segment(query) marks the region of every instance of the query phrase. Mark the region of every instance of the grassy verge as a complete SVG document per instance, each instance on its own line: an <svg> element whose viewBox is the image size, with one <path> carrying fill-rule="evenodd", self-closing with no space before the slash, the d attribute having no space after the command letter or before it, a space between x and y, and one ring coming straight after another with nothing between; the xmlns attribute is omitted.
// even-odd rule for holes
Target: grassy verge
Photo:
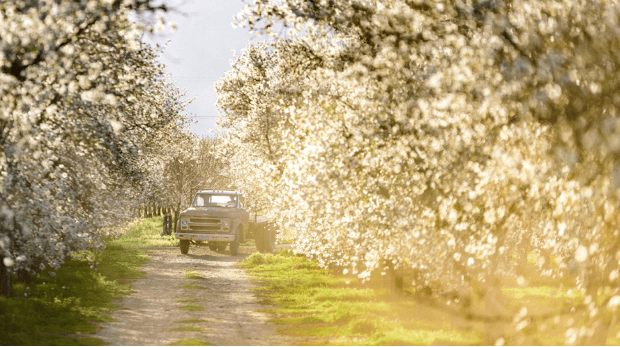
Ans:
<svg viewBox="0 0 620 347"><path fill-rule="evenodd" d="M274 322L282 325L280 333L300 337L304 344L369 345L426 345L430 344L461 345L477 344L481 342L481 333L465 320L447 320L444 312L430 307L424 307L416 302L405 297L395 296L387 289L363 285L354 278L330 274L305 258L283 251L274 255L254 253L241 264L263 285L257 289L269 302L279 307L269 310L275 314Z"/></svg>
<svg viewBox="0 0 620 347"><path fill-rule="evenodd" d="M198 305L186 305L178 307L178 309L188 311L202 311L203 309L203 307Z"/></svg>
<svg viewBox="0 0 620 347"><path fill-rule="evenodd" d="M33 277L29 284L17 283L14 277L13 296L9 298L0 298L0 340L2 345L100 345L103 341L87 336L97 330L92 322L103 322L111 319L105 312L116 309L110 302L132 292L129 284L131 280L142 277L140 266L149 259L139 247L174 246L174 239L160 237L162 217L144 220L135 224L125 236L106 241L106 249L97 254L92 252L83 252L76 254L57 271L53 277L46 272L38 277Z"/></svg>
<svg viewBox="0 0 620 347"><path fill-rule="evenodd" d="M133 226L131 232L130 232L122 237L122 244L128 247L179 247L179 241L172 236L174 235L162 237L160 236L162 229L163 221L163 217L152 217L154 218L144 219Z"/></svg>
<svg viewBox="0 0 620 347"><path fill-rule="evenodd" d="M184 340L179 340L171 344L173 346L208 346L211 345L207 342L199 340L193 339L182 339Z"/></svg>
<svg viewBox="0 0 620 347"><path fill-rule="evenodd" d="M276 317L273 321L280 326L281 333L299 338L302 344L339 345L473 345L485 344L485 331L489 328L483 320L474 319L453 307L447 306L412 290L396 293L376 283L362 284L354 277L335 275L319 267L305 258L286 251L281 251L276 254L252 254L241 264L261 286L256 289L266 302L276 307L268 310ZM583 300L583 294L565 287L561 289L546 284L521 287L508 285L504 288L505 306L510 316L525 307L531 315L540 317L549 312L557 312L578 304ZM520 333L515 333L515 325L509 321L502 323L493 322L491 327L504 329L508 344L544 345L564 345L566 328L570 325L571 316L553 315L523 327ZM608 343L617 344L616 327L612 327ZM480 303L473 302L472 310L476 311Z"/></svg>

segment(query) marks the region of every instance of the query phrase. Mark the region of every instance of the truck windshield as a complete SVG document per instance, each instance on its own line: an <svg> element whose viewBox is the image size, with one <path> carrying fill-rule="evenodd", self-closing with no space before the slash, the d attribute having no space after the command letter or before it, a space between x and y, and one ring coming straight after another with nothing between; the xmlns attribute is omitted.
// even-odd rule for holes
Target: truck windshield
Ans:
<svg viewBox="0 0 620 347"><path fill-rule="evenodd" d="M221 207L236 208L238 199L236 195L227 195L205 194L197 194L193 202L192 206L197 207Z"/></svg>

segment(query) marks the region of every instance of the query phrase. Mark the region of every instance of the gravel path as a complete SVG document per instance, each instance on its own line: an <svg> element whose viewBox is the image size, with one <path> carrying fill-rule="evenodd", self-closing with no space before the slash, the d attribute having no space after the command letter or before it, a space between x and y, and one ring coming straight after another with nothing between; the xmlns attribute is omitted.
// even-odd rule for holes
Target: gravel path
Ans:
<svg viewBox="0 0 620 347"><path fill-rule="evenodd" d="M241 247L239 256L231 257L228 250L220 252L210 251L207 246L197 247L192 245L188 255L182 255L178 248L163 248L146 250L151 259L144 267L146 274L145 278L136 280L131 286L136 292L115 303L121 308L111 313L114 322L101 323L97 333L91 336L103 340L104 344L115 345L163 345L178 344L180 340L191 339L214 345L292 345L296 344L291 338L277 333L275 325L268 322L268 315L261 311L269 307L259 303L252 290L254 284L250 282L242 269L237 268L234 264L257 250L252 246Z"/></svg>

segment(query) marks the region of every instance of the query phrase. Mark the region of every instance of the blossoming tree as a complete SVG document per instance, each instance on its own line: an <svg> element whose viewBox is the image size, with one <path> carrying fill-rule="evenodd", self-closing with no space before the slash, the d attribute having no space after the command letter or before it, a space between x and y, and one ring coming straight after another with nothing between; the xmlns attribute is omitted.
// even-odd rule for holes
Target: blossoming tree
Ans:
<svg viewBox="0 0 620 347"><path fill-rule="evenodd" d="M519 250L541 254L539 263L543 276L575 275L586 294L582 309L575 311L573 325L567 332L567 343L605 343L609 324L620 303L618 215L617 123L617 60L619 7L607 1L398 1L333 0L329 1L259 0L238 15L239 24L275 36L276 23L290 29L291 37L268 44L252 44L243 52L217 86L223 126L230 129L223 146L230 149L238 183L248 190L259 188L269 196L264 202L279 221L297 232L297 250L318 259L325 266L336 266L366 279L376 272L392 272L402 268L415 274L414 286L456 292L461 298L482 290L487 317L513 317L502 305L501 276L519 276L518 264L513 261ZM490 344L507 337L501 331L490 327L487 338ZM517 329L523 329L529 320L519 313ZM554 254L554 263L545 265L545 254Z"/></svg>
<svg viewBox="0 0 620 347"><path fill-rule="evenodd" d="M9 273L37 273L48 268L57 269L71 253L77 250L102 248L101 237L133 219L130 208L144 193L145 183L154 172L149 165L165 154L165 145L171 141L174 134L183 130L185 121L182 115L184 103L180 101L180 94L165 78L163 67L156 62L157 52L140 42L141 24L130 21L130 11L149 11L166 10L147 1L26 1L4 2L0 5L0 164L0 272L2 295L10 294Z"/></svg>

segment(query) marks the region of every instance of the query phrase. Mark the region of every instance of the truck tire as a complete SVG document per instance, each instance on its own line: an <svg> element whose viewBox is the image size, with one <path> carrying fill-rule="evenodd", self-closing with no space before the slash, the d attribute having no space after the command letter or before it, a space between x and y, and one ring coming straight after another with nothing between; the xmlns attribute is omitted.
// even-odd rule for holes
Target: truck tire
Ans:
<svg viewBox="0 0 620 347"><path fill-rule="evenodd" d="M257 227L255 234L255 245L257 249L260 253L264 253L265 252L264 241L264 228L260 227Z"/></svg>
<svg viewBox="0 0 620 347"><path fill-rule="evenodd" d="M180 240L180 249L182 254L187 254L189 250L190 242L189 240Z"/></svg>
<svg viewBox="0 0 620 347"><path fill-rule="evenodd" d="M209 241L208 244L209 249L212 251L217 251L218 249L218 245L217 243L213 241Z"/></svg>
<svg viewBox="0 0 620 347"><path fill-rule="evenodd" d="M268 227L263 230L263 246L265 250L265 252L273 252L275 249L276 238L276 234L275 229L271 227Z"/></svg>
<svg viewBox="0 0 620 347"><path fill-rule="evenodd" d="M230 242L230 255L233 256L234 256L238 255L239 250L240 238L240 230L239 228L235 234L235 238L234 241Z"/></svg>
<svg viewBox="0 0 620 347"><path fill-rule="evenodd" d="M218 242L217 245L217 250L220 251L224 251L226 248L228 244L227 242Z"/></svg>

